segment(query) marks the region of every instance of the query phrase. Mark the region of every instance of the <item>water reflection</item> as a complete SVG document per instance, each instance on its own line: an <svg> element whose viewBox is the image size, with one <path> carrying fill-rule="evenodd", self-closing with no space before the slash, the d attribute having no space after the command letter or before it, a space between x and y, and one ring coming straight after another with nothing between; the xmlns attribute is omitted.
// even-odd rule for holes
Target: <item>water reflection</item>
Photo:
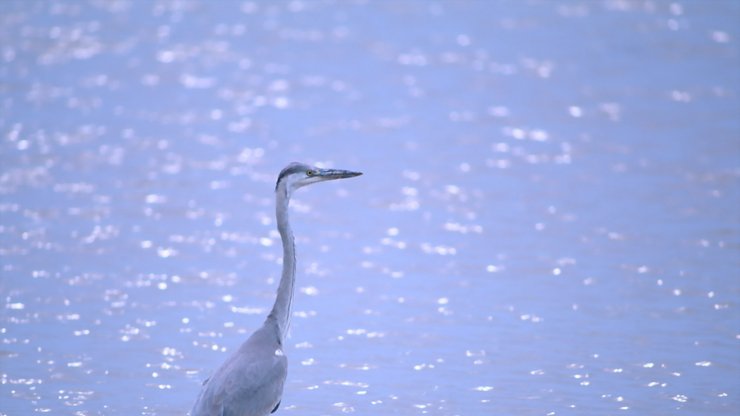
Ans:
<svg viewBox="0 0 740 416"><path fill-rule="evenodd" d="M722 1L703 11L685 2L502 3L484 2L168 2L17 2L2 3L0 155L0 309L2 412L13 414L54 413L183 414L207 374L261 322L274 295L281 258L271 204L276 171L291 159L362 168L366 180L298 195L292 208L301 260L292 339L286 349L292 365L281 412L311 414L588 414L612 412L734 414L740 394L731 365L738 360L736 257L738 242L737 89L737 6Z"/></svg>

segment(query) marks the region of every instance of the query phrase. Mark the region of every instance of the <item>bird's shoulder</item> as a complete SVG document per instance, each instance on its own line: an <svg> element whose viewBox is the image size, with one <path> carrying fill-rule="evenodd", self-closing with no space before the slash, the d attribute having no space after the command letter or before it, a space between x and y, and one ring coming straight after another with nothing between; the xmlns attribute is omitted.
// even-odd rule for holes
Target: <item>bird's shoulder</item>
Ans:
<svg viewBox="0 0 740 416"><path fill-rule="evenodd" d="M223 384L232 394L239 391L250 390L269 381L284 378L287 371L287 361L277 332L268 325L264 325L252 334L227 361L219 371Z"/></svg>
<svg viewBox="0 0 740 416"><path fill-rule="evenodd" d="M203 406L210 409L208 415L215 414L241 414L242 409L251 408L262 408L271 407L267 411L271 410L279 400L282 393L283 384L287 373L287 359L282 350L282 346L277 332L268 325L263 325L248 338L223 364L205 383L196 407Z"/></svg>

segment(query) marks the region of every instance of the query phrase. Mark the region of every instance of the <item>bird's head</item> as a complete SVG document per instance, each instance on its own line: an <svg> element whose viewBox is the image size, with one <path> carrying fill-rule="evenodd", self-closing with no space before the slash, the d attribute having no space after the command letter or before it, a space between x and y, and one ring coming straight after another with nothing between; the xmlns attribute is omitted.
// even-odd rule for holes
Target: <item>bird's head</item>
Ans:
<svg viewBox="0 0 740 416"><path fill-rule="evenodd" d="M276 191L283 187L289 195L295 189L315 183L331 180L347 178L358 176L362 174L361 172L355 172L346 170L334 169L325 169L307 165L306 164L294 162L285 167L280 173L276 185Z"/></svg>

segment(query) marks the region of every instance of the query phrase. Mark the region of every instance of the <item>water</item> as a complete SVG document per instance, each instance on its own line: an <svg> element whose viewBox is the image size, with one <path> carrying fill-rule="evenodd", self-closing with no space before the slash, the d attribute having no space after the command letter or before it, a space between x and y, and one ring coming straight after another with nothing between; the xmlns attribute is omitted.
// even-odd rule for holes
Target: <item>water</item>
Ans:
<svg viewBox="0 0 740 416"><path fill-rule="evenodd" d="M0 414L181 415L190 409L203 379L262 321L273 299L281 256L273 216L273 185L279 169L292 160L363 171L365 176L301 190L291 206L300 264L292 334L286 350L291 366L279 415L453 415L736 414L740 408L740 281L740 119L740 7L733 1L615 1L375 2L4 1L0 5L0 115L0 257L2 261L0 332Z"/></svg>

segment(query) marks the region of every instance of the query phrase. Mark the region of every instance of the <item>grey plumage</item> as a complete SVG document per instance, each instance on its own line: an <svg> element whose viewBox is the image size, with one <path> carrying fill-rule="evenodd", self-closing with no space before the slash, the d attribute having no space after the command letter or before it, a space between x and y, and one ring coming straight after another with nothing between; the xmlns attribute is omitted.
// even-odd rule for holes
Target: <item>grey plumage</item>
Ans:
<svg viewBox="0 0 740 416"><path fill-rule="evenodd" d="M201 391L191 412L191 416L265 416L275 411L280 404L284 384L287 374L287 360L283 348L290 322L295 277L296 263L294 239L288 216L289 201L293 191L307 185L328 180L347 178L357 176L362 173L342 170L316 168L300 163L291 163L280 172L276 185L276 216L278 230L281 236L283 251L283 269L275 301L270 313L261 327L254 332L203 384Z"/></svg>

